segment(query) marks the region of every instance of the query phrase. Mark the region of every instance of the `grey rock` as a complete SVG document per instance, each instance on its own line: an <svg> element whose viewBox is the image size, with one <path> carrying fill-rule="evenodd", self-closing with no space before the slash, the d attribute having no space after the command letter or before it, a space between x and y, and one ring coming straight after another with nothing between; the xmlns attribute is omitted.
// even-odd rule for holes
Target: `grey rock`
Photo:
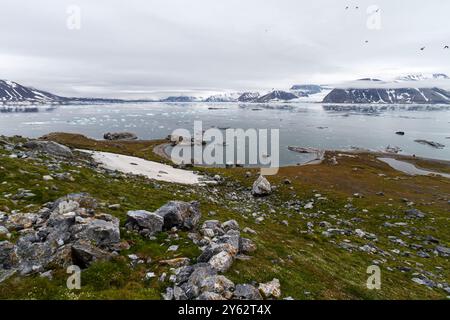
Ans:
<svg viewBox="0 0 450 320"><path fill-rule="evenodd" d="M48 141L32 140L34 141L29 141L24 144L24 147L30 149L34 151L45 153L55 156L65 157L69 158L73 157L73 154L71 150L67 147L58 143L52 141Z"/></svg>
<svg viewBox="0 0 450 320"><path fill-rule="evenodd" d="M208 301L209 300L226 300L225 298L220 295L216 293L210 292L205 292L201 294L197 299L198 300Z"/></svg>
<svg viewBox="0 0 450 320"><path fill-rule="evenodd" d="M127 214L127 220L126 225L128 228L141 230L145 229L149 230L150 234L154 234L162 231L164 223L164 218L157 214L142 210L137 211L129 211Z"/></svg>
<svg viewBox="0 0 450 320"><path fill-rule="evenodd" d="M164 206L157 210L155 213L160 216L164 218L164 230L169 230L174 227L175 227L187 230L192 230L196 228L198 224L201 217L201 214L199 210L199 203L194 201L194 202L171 201Z"/></svg>
<svg viewBox="0 0 450 320"><path fill-rule="evenodd" d="M220 294L222 294L226 291L233 291L235 287L234 283L225 277L221 275L213 275L215 276L210 276L202 280L201 284L200 285L200 291L203 292L212 292Z"/></svg>
<svg viewBox="0 0 450 320"><path fill-rule="evenodd" d="M234 293L234 298L238 300L262 300L262 296L257 288L249 284L237 284Z"/></svg>
<svg viewBox="0 0 450 320"><path fill-rule="evenodd" d="M436 250L440 256L445 257L450 257L450 248L445 247L441 246L437 246L436 249Z"/></svg>
<svg viewBox="0 0 450 320"><path fill-rule="evenodd" d="M209 261L210 266L215 270L218 272L224 273L228 271L231 267L234 261L234 257L229 253L225 251L223 251L213 256Z"/></svg>
<svg viewBox="0 0 450 320"><path fill-rule="evenodd" d="M0 269L0 284L8 279L14 275L17 271L14 269L6 270Z"/></svg>
<svg viewBox="0 0 450 320"><path fill-rule="evenodd" d="M177 300L186 300L188 299L186 294L182 288L178 286L174 286L173 291L174 299Z"/></svg>
<svg viewBox="0 0 450 320"><path fill-rule="evenodd" d="M0 236L6 236L9 232L9 230L5 227L0 225Z"/></svg>
<svg viewBox="0 0 450 320"><path fill-rule="evenodd" d="M187 298L187 299L192 300L198 297L200 293L200 291L198 287L188 282L186 282L180 286L183 290Z"/></svg>
<svg viewBox="0 0 450 320"><path fill-rule="evenodd" d="M201 263L194 266L193 265L194 270L189 277L188 282L192 285L199 287L202 281L209 276L217 275L217 271L213 269L210 265L202 263Z"/></svg>
<svg viewBox="0 0 450 320"><path fill-rule="evenodd" d="M173 288L169 287L166 289L166 293L163 293L162 296L164 300L173 300L174 296Z"/></svg>
<svg viewBox="0 0 450 320"><path fill-rule="evenodd" d="M257 247L256 246L253 242L252 240L245 238L240 238L239 245L239 252L244 254L248 254L253 252L256 251Z"/></svg>
<svg viewBox="0 0 450 320"><path fill-rule="evenodd" d="M103 247L111 246L120 242L120 235L119 220L116 218L109 215L103 215L111 220L107 221L98 219L92 219L87 223L78 227L81 229L76 235L75 238L81 240L86 240L91 242L98 246Z"/></svg>
<svg viewBox="0 0 450 320"><path fill-rule="evenodd" d="M134 133L126 132L109 132L104 134L104 139L107 140L115 141L126 140L136 140L137 138L137 137Z"/></svg>
<svg viewBox="0 0 450 320"><path fill-rule="evenodd" d="M239 231L239 225L237 221L235 220L230 220L223 223L222 222L221 228L226 232L228 232L230 230L235 230Z"/></svg>
<svg viewBox="0 0 450 320"><path fill-rule="evenodd" d="M97 261L109 260L113 257L110 253L100 249L94 246L86 241L82 241L75 243L72 247L72 254L74 263L82 268L85 268L89 266L93 263Z"/></svg>
<svg viewBox="0 0 450 320"><path fill-rule="evenodd" d="M424 213L417 209L408 209L410 210L406 210L405 213L407 218L413 219L415 218L420 219L425 217L425 213Z"/></svg>
<svg viewBox="0 0 450 320"><path fill-rule="evenodd" d="M279 280L275 278L271 281L266 283L261 283L258 288L262 296L267 299L270 298L275 298L277 299L281 297L281 293L280 284Z"/></svg>
<svg viewBox="0 0 450 320"><path fill-rule="evenodd" d="M261 197L270 195L272 191L271 185L267 179L263 176L262 175L254 182L253 186L252 191L253 196L257 197Z"/></svg>
<svg viewBox="0 0 450 320"><path fill-rule="evenodd" d="M0 269L11 269L16 263L15 259L14 246L11 242L7 241L1 241L0 244Z"/></svg>

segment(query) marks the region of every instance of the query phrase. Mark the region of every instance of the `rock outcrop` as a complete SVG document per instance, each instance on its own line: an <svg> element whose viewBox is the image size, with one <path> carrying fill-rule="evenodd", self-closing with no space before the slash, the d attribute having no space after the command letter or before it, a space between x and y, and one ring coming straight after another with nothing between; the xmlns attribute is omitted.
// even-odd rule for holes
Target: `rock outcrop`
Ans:
<svg viewBox="0 0 450 320"><path fill-rule="evenodd" d="M116 141L131 140L135 140L139 138L133 133L127 132L109 132L104 134L104 139L107 140Z"/></svg>
<svg viewBox="0 0 450 320"><path fill-rule="evenodd" d="M111 259L117 252L117 246L121 240L118 219L108 214L95 214L96 200L86 194L71 194L45 206L37 213L16 213L9 216L3 223L13 230L18 231L20 235L15 244L8 241L0 242L0 270L10 270L23 275L34 273L42 273L57 267L66 267L75 263L83 268L88 266L94 261Z"/></svg>

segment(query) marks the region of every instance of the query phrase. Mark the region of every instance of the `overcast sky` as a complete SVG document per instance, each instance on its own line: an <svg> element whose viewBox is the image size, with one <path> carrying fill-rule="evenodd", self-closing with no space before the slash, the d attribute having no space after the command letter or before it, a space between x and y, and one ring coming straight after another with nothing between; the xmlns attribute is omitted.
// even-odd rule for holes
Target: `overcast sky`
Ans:
<svg viewBox="0 0 450 320"><path fill-rule="evenodd" d="M191 94L207 91L287 88L296 83L334 83L364 77L387 78L406 73L421 72L441 72L450 74L450 51L443 48L450 43L450 0L378 0L364 1L316 0L312 1L288 0L111 0L1 0L2 16L0 20L0 77L63 95L76 96L149 97L172 94ZM70 5L77 5L81 10L81 30L70 30L67 26L68 15L67 10ZM368 29L366 21L378 21L378 13L381 20L381 30ZM368 7L375 4L381 9L367 13Z"/></svg>

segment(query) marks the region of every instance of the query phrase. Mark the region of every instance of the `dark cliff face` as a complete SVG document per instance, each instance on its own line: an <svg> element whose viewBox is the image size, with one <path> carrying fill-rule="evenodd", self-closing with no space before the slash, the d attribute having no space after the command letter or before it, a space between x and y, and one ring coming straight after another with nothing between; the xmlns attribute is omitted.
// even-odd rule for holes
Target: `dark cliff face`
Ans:
<svg viewBox="0 0 450 320"><path fill-rule="evenodd" d="M0 80L0 102L6 103L11 102L37 102L43 103L62 102L67 98L60 97L47 92L23 86L14 82L8 81Z"/></svg>
<svg viewBox="0 0 450 320"><path fill-rule="evenodd" d="M269 93L257 99L255 102L262 103L264 103L274 101L287 101L291 100L296 99L299 97L289 92L282 91L278 90Z"/></svg>
<svg viewBox="0 0 450 320"><path fill-rule="evenodd" d="M368 103L389 104L450 104L450 92L437 88L398 88L394 89L334 89L324 98L323 103L337 103L360 104Z"/></svg>
<svg viewBox="0 0 450 320"><path fill-rule="evenodd" d="M252 102L260 97L260 94L257 92L246 92L242 94L238 99L239 102Z"/></svg>

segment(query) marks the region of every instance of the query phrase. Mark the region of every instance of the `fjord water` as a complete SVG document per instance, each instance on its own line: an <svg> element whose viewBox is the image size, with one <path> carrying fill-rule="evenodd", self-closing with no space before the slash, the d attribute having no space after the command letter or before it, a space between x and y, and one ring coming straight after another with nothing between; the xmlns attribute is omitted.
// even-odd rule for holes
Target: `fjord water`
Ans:
<svg viewBox="0 0 450 320"><path fill-rule="evenodd" d="M192 131L195 119L203 121L203 130L213 127L222 128L235 128L280 129L280 165L288 165L303 162L312 156L298 154L288 150L288 146L310 147L324 149L347 149L355 147L377 150L384 150L388 145L401 147L403 154L413 154L423 157L446 160L450 160L450 107L439 107L391 106L387 107L359 106L352 108L333 108L313 103L257 105L253 104L221 103L214 104L202 103L170 104L162 103L91 105L72 105L49 108L40 107L31 112L14 112L14 108L9 108L10 112L0 112L0 135L20 135L30 137L39 137L51 132L65 132L78 133L101 140L104 133L110 131L128 131L136 133L141 139L155 139L164 138L177 128L183 128ZM417 139L421 139L439 142L447 147L441 149L436 149L413 141ZM405 131L405 136L396 135L396 131Z"/></svg>

